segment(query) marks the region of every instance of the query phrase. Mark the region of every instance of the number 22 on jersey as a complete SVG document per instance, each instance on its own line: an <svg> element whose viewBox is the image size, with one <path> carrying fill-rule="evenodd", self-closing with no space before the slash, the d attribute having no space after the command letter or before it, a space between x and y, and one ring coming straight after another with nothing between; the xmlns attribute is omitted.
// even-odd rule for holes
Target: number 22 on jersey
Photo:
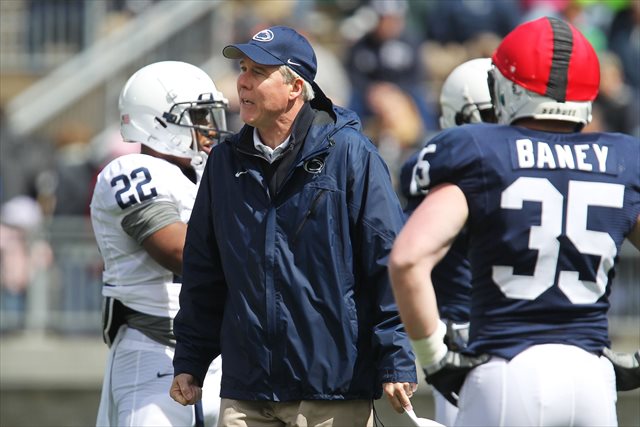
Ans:
<svg viewBox="0 0 640 427"><path fill-rule="evenodd" d="M110 183L112 187L121 186L115 194L116 200L120 208L124 209L135 204L152 198L157 196L157 191L155 187L144 187L151 182L151 175L149 171L146 167L140 167L132 170L129 176L123 174L115 176ZM131 187L133 182L137 182L134 193Z"/></svg>

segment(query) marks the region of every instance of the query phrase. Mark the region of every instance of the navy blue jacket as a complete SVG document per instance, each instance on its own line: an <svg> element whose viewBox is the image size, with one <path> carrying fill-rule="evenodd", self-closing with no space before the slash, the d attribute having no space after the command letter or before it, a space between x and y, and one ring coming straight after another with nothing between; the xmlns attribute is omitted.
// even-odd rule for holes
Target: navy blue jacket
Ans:
<svg viewBox="0 0 640 427"><path fill-rule="evenodd" d="M211 152L189 224L184 254L183 281L179 310L174 327L177 343L174 361L175 374L190 373L202 384L209 363L221 352L223 357L222 398L280 401L322 399L327 400L380 398L382 382L417 382L414 357L394 301L386 267L392 244L403 223L403 214L386 166L372 143L362 133L359 118L351 111L334 106L330 113L305 106L294 124L291 143L299 148L287 169L270 188L252 143L253 128L248 126Z"/></svg>

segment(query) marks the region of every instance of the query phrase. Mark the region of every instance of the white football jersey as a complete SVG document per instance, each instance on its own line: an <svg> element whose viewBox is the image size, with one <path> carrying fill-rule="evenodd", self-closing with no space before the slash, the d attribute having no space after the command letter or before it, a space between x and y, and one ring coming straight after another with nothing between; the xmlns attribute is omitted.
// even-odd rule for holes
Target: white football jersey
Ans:
<svg viewBox="0 0 640 427"><path fill-rule="evenodd" d="M197 186L184 175L180 168L164 160L143 154L129 154L111 161L98 175L91 203L91 219L98 246L104 261L103 284L102 294L119 300L127 306L140 312L153 315L174 318L179 308L178 300L181 284L174 282L174 274L156 262L135 239L129 236L121 226L122 221L128 214L146 204L161 202L170 202L178 208L181 220L187 223L190 217L197 190Z"/></svg>

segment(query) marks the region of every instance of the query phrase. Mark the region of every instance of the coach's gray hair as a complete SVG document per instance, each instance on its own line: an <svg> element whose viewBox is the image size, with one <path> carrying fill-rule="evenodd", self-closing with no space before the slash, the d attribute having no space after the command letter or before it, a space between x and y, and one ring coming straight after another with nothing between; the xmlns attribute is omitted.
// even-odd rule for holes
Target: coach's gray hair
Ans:
<svg viewBox="0 0 640 427"><path fill-rule="evenodd" d="M283 76L285 83L289 84L293 82L297 78L301 78L303 81L302 97L304 101L309 101L315 98L315 93L310 83L297 74L294 70L289 67L285 65L281 65L279 69L280 72Z"/></svg>

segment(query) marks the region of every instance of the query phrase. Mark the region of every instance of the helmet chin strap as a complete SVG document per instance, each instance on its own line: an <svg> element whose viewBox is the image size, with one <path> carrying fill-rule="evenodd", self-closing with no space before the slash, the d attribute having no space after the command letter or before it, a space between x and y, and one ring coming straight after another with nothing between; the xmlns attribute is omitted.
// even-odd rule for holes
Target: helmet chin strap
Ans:
<svg viewBox="0 0 640 427"><path fill-rule="evenodd" d="M198 130L191 128L192 143L191 148L192 151L197 152L191 158L190 164L196 171L204 169L208 156L204 151L197 149L199 148L197 140L197 134Z"/></svg>
<svg viewBox="0 0 640 427"><path fill-rule="evenodd" d="M195 169L203 169L205 165L208 158L208 156L205 152L201 151L198 152L198 153L194 155L191 159L191 166Z"/></svg>

